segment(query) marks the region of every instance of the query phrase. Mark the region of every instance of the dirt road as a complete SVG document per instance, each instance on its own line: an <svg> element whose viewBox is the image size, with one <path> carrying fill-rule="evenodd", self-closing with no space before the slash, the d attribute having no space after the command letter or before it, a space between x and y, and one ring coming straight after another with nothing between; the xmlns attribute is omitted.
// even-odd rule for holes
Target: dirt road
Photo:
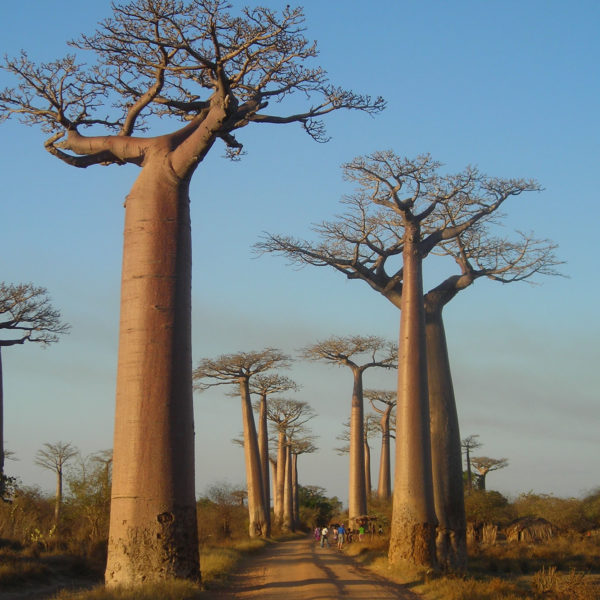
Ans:
<svg viewBox="0 0 600 600"><path fill-rule="evenodd" d="M399 585L392 583L356 566L353 561L334 548L322 549L310 538L280 542L265 552L248 560L233 578L231 587L214 597L220 600L248 600L252 599L289 600L386 600L390 599L403 600L418 600L420 597Z"/></svg>

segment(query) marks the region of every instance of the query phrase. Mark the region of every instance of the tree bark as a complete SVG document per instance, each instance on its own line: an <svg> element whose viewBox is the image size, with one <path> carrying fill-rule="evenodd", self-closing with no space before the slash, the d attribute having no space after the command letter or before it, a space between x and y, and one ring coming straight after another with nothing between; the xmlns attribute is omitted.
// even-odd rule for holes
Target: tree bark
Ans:
<svg viewBox="0 0 600 600"><path fill-rule="evenodd" d="M273 499L274 515L275 513L275 507L277 504L277 470L278 472L277 465L277 461L270 459L271 467L271 479L273 483Z"/></svg>
<svg viewBox="0 0 600 600"><path fill-rule="evenodd" d="M378 498L381 500L388 500L391 496L391 479L390 456L390 437L389 424L392 406L387 406L383 415L380 421L382 433L381 448L380 463L378 483Z"/></svg>
<svg viewBox="0 0 600 600"><path fill-rule="evenodd" d="M0 345L0 501L4 500L4 493L5 489L4 480L5 451L4 444L4 428L3 389L2 357L2 349Z"/></svg>
<svg viewBox="0 0 600 600"><path fill-rule="evenodd" d="M114 461L106 585L138 584L144 581L177 578L200 579L198 552L194 476L194 442L191 343L191 244L188 181L175 178L165 159L156 158L146 164L127 198L125 217L114 444Z"/></svg>
<svg viewBox="0 0 600 600"><path fill-rule="evenodd" d="M365 474L364 437L364 418L362 370L354 366L352 370L354 379L350 422L350 447L349 460L350 464L349 479L349 521L367 513L367 504Z"/></svg>
<svg viewBox="0 0 600 600"><path fill-rule="evenodd" d="M282 529L289 531L294 531L293 512L292 469L291 450L290 444L286 444L285 455L285 483L283 497L283 508Z"/></svg>
<svg viewBox="0 0 600 600"><path fill-rule="evenodd" d="M404 253L403 288L399 345L396 462L389 557L391 564L406 561L411 564L436 567L435 539L437 520L435 515L431 463L431 455L425 336L425 323L423 301L422 260L418 245L420 234L418 224L409 221L405 224L406 229Z"/></svg>
<svg viewBox="0 0 600 600"><path fill-rule="evenodd" d="M56 491L54 513L54 526L57 531L59 527L60 514L61 510L62 498L62 468L59 467L56 471Z"/></svg>
<svg viewBox="0 0 600 600"><path fill-rule="evenodd" d="M287 443L285 431L281 428L278 433L277 467L276 491L275 498L275 517L278 524L281 528L283 520L283 515L285 480L286 458L286 449Z"/></svg>
<svg viewBox="0 0 600 600"><path fill-rule="evenodd" d="M262 474L263 492L263 501L266 519L266 536L269 538L271 525L270 520L270 490L268 437L267 418L266 394L261 394L259 408L259 423L258 444Z"/></svg>
<svg viewBox="0 0 600 600"><path fill-rule="evenodd" d="M435 306L430 308L426 307L426 337L431 439L433 483L436 515L439 522L437 532L437 557L441 567L447 571L464 571L467 564L466 523L462 469L462 457L460 432L452 381L441 307Z"/></svg>
<svg viewBox="0 0 600 600"><path fill-rule="evenodd" d="M292 509L294 530L300 525L299 506L298 472L297 464L298 460L298 455L292 452Z"/></svg>
<svg viewBox="0 0 600 600"><path fill-rule="evenodd" d="M264 500L264 488L262 478L262 471L256 431L253 415L250 393L247 378L240 378L240 389L242 401L242 411L244 435L244 447L246 470L249 519L249 537L267 537L268 526Z"/></svg>
<svg viewBox="0 0 600 600"><path fill-rule="evenodd" d="M370 447L366 435L364 437L364 459L365 481L365 490L367 501L371 494L372 489L371 474L371 462Z"/></svg>

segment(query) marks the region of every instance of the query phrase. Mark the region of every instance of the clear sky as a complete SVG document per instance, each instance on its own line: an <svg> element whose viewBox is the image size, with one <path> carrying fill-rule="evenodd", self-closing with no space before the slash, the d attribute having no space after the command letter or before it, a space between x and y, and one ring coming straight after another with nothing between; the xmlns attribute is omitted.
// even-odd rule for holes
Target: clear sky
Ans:
<svg viewBox="0 0 600 600"><path fill-rule="evenodd" d="M537 178L545 191L516 198L506 204L507 226L557 241L567 278L540 279L537 286L480 281L452 301L445 316L462 436L480 434L481 455L508 459L511 466L488 476L488 487L512 496L529 491L576 497L600 485L598 262L593 245L600 215L597 180L600 151L599 102L600 4L594 0L410 1L305 0L307 37L318 40L320 59L334 84L386 98L389 107L375 118L359 113L334 114L327 122L332 141L323 145L311 141L298 126L251 126L238 132L248 154L237 164L222 158L224 148L216 146L197 170L191 187L194 254L193 281L193 360L274 346L295 355L302 346L331 335L374 334L396 341L400 314L389 302L361 282L351 282L325 268L293 269L277 256L256 257L250 249L264 231L310 238L312 224L339 214L341 195L352 191L341 177L340 164L360 155L387 148L410 158L427 151L455 172L472 163L491 176ZM5 441L18 460L6 467L24 483L52 491L52 475L33 465L35 452L44 442L69 441L87 454L112 447L124 198L137 174L135 166L72 169L44 151L42 132L11 121L1 124L0 281L45 285L73 332L45 351L32 344L4 349ZM299 461L300 483L324 486L331 493L347 499L347 459L332 451L350 410L351 378L348 370L297 361L288 374L304 387L295 397L310 403L319 415L312 423L320 451ZM23 47L35 61L50 61L67 53L66 40L91 31L110 12L109 0L20 1L4 5L0 31L3 54L14 55ZM240 403L219 388L196 396L197 492L218 481L244 481L243 452L229 441L241 431ZM394 376L367 371L366 387L394 387ZM426 286L444 276L425 267ZM14 83L0 72L0 88ZM373 450L374 480L380 455ZM278 8L286 3L270 1L261 3Z"/></svg>

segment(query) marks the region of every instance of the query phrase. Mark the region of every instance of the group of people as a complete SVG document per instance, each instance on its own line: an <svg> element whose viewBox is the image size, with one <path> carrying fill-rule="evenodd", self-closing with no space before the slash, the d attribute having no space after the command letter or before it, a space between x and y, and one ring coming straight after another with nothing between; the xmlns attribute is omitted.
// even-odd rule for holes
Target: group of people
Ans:
<svg viewBox="0 0 600 600"><path fill-rule="evenodd" d="M345 542L351 542L358 537L358 541L362 541L365 533L365 528L361 524L358 530L346 529L343 524L333 524L329 527L325 526L321 528L317 526L314 531L315 541L319 543L321 547L330 546L329 539L331 536L338 549L341 550Z"/></svg>

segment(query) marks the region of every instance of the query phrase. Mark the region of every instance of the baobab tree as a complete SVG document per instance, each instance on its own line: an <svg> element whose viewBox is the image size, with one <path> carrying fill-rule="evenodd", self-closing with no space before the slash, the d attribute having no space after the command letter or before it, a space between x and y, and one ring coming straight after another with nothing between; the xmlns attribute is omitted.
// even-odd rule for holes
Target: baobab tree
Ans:
<svg viewBox="0 0 600 600"><path fill-rule="evenodd" d="M267 406L267 419L272 423L277 435L276 479L274 483L274 513L277 524L284 529L289 529L293 526L291 488L292 479L291 464L288 459L290 455L290 436L294 433L301 431L304 424L314 417L315 413L308 403L284 398L272 398Z"/></svg>
<svg viewBox="0 0 600 600"><path fill-rule="evenodd" d="M369 439L379 432L379 427L375 415L371 414L365 414L363 429L364 474L365 484L365 491L368 501L372 493L371 462ZM349 454L350 450L350 418L343 425L343 432L335 438L338 440L348 442L343 446L336 448L337 454Z"/></svg>
<svg viewBox="0 0 600 600"><path fill-rule="evenodd" d="M379 426L381 433L381 442L380 463L378 481L377 495L380 500L388 500L391 496L391 478L390 455L390 440L392 436L390 429L390 423L392 412L396 405L396 391L368 389L364 391L364 396L370 403L373 409L380 415ZM383 404L385 408L378 408L377 403Z"/></svg>
<svg viewBox="0 0 600 600"><path fill-rule="evenodd" d="M335 336L305 347L302 351L302 356L309 360L321 360L331 364L349 367L353 376L353 385L350 424L349 518L351 520L367 513L367 499L365 478L363 376L366 369L378 367L388 369L396 368L397 346L377 336L351 336L341 337Z"/></svg>
<svg viewBox="0 0 600 600"><path fill-rule="evenodd" d="M258 445L262 472L264 501L267 513L267 517L270 522L270 488L269 463L269 447L267 413L267 399L271 394L289 391L296 391L300 388L294 381L287 377L277 374L260 374L250 380L249 389L251 394L253 393L259 396L259 401L254 407L257 411L259 415L258 440Z"/></svg>
<svg viewBox="0 0 600 600"><path fill-rule="evenodd" d="M56 489L54 519L54 525L58 530L60 523L60 514L62 502L63 478L65 464L79 453L78 449L70 444L59 441L53 444L49 443L45 443L42 448L37 451L35 460L35 464L43 468L53 471L56 475Z"/></svg>
<svg viewBox="0 0 600 600"><path fill-rule="evenodd" d="M80 169L101 165L134 165L142 169L126 199L121 289L121 310L116 395L113 484L106 585L129 584L169 578L199 579L194 474L191 332L191 238L189 189L193 173L219 139L225 144L229 157L238 157L243 147L234 132L251 124L299 124L316 141L327 141L322 118L334 111L346 109L374 114L384 109L384 102L331 85L324 69L312 65L318 48L304 37L303 10L287 6L278 12L264 7L242 8L234 15L225 0L132 0L112 5L112 15L100 23L95 32L68 42L75 53L91 53L87 66L74 54L38 65L25 53L5 59L3 67L18 81L16 87L0 90L0 119L16 117L28 126L37 125L48 136L43 147L61 162ZM159 118L173 123L168 134L142 135Z"/></svg>
<svg viewBox="0 0 600 600"><path fill-rule="evenodd" d="M537 274L557 274L553 243L523 235L515 242L488 236L489 225L498 219L496 212L508 198L540 189L534 180L490 178L471 167L455 175L438 175L439 164L426 155L412 159L403 159L388 151L357 158L343 167L346 178L357 185L357 192L342 201L350 208L338 221L322 223L314 228L321 236L320 242L312 243L285 236L269 235L257 247L260 251L281 253L296 263L332 267L350 279L362 280L401 310L398 404L398 427L405 432L396 448L396 477L401 486L395 486L396 519L393 524L390 560L405 558L412 562L433 566L436 559L432 539L438 518L438 550L443 568L462 570L466 559L465 521L459 429L441 312L446 303L481 276L503 282L523 281ZM452 257L460 267L460 273L449 277L423 297L422 260L434 253Z"/></svg>
<svg viewBox="0 0 600 600"><path fill-rule="evenodd" d="M473 489L473 481L471 463L471 455L472 451L481 447L482 443L478 441L479 435L475 434L469 436L461 441L461 446L464 453L466 461L467 473L468 489L471 490Z"/></svg>
<svg viewBox="0 0 600 600"><path fill-rule="evenodd" d="M202 358L193 374L197 389L202 390L221 385L238 385L242 405L243 439L247 482L249 521L249 537L268 537L270 533L270 519L267 513L262 476L262 469L256 429L252 409L250 390L249 386L251 378L270 370L290 366L290 357L276 349L268 348L262 351L244 352L220 356L215 359Z"/></svg>
<svg viewBox="0 0 600 600"><path fill-rule="evenodd" d="M471 457L471 464L478 472L477 483L478 489L482 490L486 490L486 477L489 472L504 468L508 466L508 459L504 458L500 459L496 459L482 456L483 457Z"/></svg>
<svg viewBox="0 0 600 600"><path fill-rule="evenodd" d="M8 284L0 281L0 498L4 498L4 462L7 455L4 446L4 406L2 360L2 348L32 342L47 346L58 341L60 335L68 333L70 326L62 321L60 311L52 306L47 289L31 284Z"/></svg>
<svg viewBox="0 0 600 600"><path fill-rule="evenodd" d="M298 461L298 456L304 454L315 453L319 449L314 443L314 437L309 435L302 437L297 437L293 435L290 441L292 484L292 512L294 529L299 526L300 522L299 505Z"/></svg>

